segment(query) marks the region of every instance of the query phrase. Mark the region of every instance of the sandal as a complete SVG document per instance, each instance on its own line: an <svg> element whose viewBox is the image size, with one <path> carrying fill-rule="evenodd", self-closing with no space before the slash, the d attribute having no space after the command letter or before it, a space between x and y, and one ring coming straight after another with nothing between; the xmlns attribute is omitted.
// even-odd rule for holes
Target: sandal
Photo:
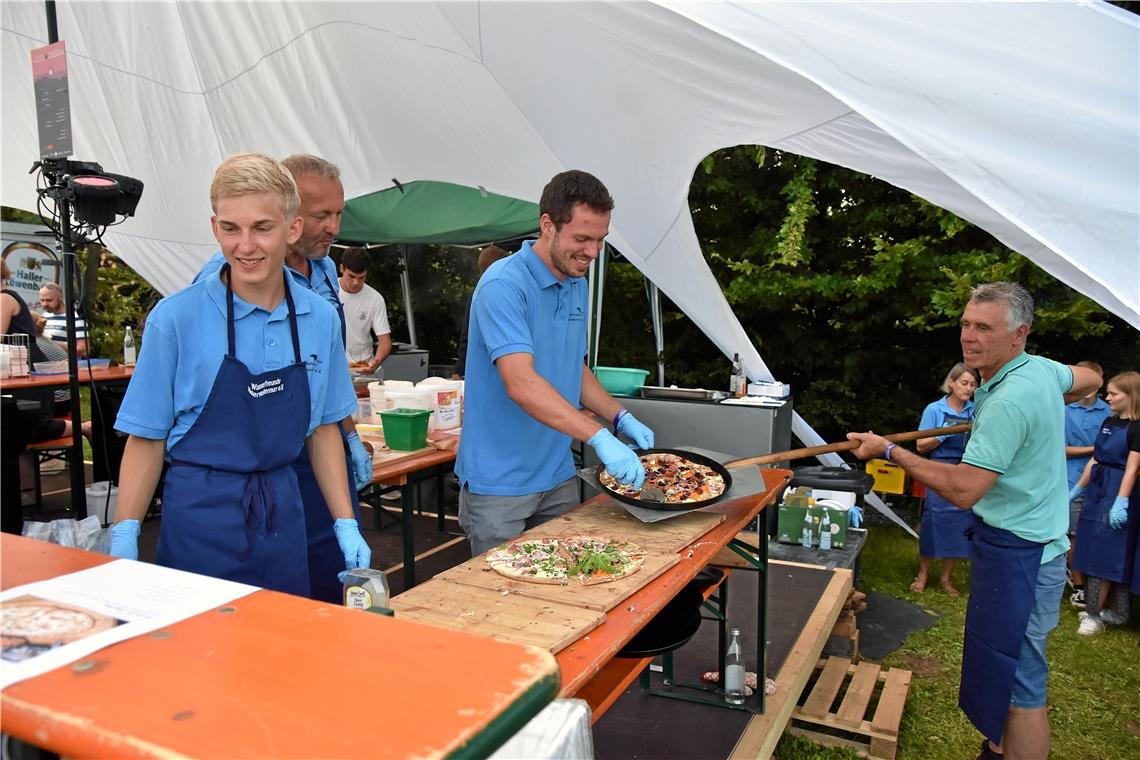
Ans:
<svg viewBox="0 0 1140 760"><path fill-rule="evenodd" d="M1001 753L995 752L990 748L988 739L983 739L981 746L981 752L976 760L1000 760L1005 756Z"/></svg>
<svg viewBox="0 0 1140 760"><path fill-rule="evenodd" d="M920 576L915 578L913 582L909 585L909 590L914 593L922 593L926 586L928 579Z"/></svg>
<svg viewBox="0 0 1140 760"><path fill-rule="evenodd" d="M946 581L939 584L945 592L949 597L957 598L961 597L960 591L955 588L950 582Z"/></svg>

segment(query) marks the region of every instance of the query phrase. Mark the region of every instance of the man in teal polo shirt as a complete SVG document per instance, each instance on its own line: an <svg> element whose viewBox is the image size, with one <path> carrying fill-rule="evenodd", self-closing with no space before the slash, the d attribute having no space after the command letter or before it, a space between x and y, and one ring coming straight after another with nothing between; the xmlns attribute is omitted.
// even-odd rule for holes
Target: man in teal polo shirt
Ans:
<svg viewBox="0 0 1140 760"><path fill-rule="evenodd" d="M613 200L602 182L584 171L567 171L553 177L540 198L539 239L525 242L517 254L494 263L480 279L473 296L469 321L463 433L455 469L460 481L460 521L475 556L558 515L579 502L570 440L589 442L611 474L640 488L646 474L635 452L602 425L580 412L580 406L592 411L641 448L653 447L653 432L612 399L586 366L587 287L584 277L608 234Z"/></svg>
<svg viewBox="0 0 1140 760"><path fill-rule="evenodd" d="M883 456L963 509L973 508L975 520L970 532L971 589L966 622L959 704L985 737L980 758L1043 758L1049 755L1049 728L1045 691L1048 669L1045 653L1045 638L1057 623L1065 578L1068 514L1064 437L1064 401L1080 398L1099 386L1101 377L1087 368L1066 366L1024 351L1033 316L1033 297L1018 284L999 282L975 287L962 317L961 342L965 364L979 370L983 383L975 392L975 425L960 464L930 461L870 433L848 433L848 438L861 442L855 453L861 459Z"/></svg>

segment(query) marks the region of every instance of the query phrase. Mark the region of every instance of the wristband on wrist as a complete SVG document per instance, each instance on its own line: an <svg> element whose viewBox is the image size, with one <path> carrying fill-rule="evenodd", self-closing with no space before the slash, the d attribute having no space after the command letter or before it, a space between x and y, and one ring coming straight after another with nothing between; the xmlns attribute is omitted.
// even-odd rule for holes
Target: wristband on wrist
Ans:
<svg viewBox="0 0 1140 760"><path fill-rule="evenodd" d="M617 430L620 421L625 415L629 414L628 410L623 407L618 410L613 419L613 426L615 431Z"/></svg>
<svg viewBox="0 0 1140 760"><path fill-rule="evenodd" d="M884 459L889 462L893 462L891 454L892 450L896 448L896 444L890 442L885 449L884 454Z"/></svg>

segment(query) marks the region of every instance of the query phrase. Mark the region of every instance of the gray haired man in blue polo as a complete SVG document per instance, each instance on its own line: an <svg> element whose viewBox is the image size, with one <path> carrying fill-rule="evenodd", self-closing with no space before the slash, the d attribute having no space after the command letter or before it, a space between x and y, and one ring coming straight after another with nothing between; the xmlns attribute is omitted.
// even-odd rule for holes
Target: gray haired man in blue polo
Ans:
<svg viewBox="0 0 1140 760"><path fill-rule="evenodd" d="M975 287L961 319L961 343L965 364L980 371L982 384L975 393L975 424L960 464L932 462L871 433L848 433L848 438L861 442L855 453L859 458L886 457L963 509L973 508L974 524L970 531L971 588L966 620L959 705L985 738L979 758L1035 759L1048 757L1050 742L1046 697L1048 664L1044 653L1047 634L1056 626L1065 578L1068 517L1063 401L1080 398L1099 386L1101 379L1093 370L1065 365L1024 352L1033 317L1033 297L1018 284L999 282Z"/></svg>
<svg viewBox="0 0 1140 760"><path fill-rule="evenodd" d="M584 277L608 234L613 201L603 183L584 171L566 171L555 176L544 189L540 200L539 239L525 242L517 254L494 263L481 277L473 295L469 324L465 385L465 418L456 469L460 482L460 521L475 556L557 516L579 502L570 444L572 439L588 442L611 474L640 488L646 473L636 453L614 435L621 433L641 449L653 447L654 434L610 396L586 366L587 287ZM580 411L580 406L613 423L614 433Z"/></svg>

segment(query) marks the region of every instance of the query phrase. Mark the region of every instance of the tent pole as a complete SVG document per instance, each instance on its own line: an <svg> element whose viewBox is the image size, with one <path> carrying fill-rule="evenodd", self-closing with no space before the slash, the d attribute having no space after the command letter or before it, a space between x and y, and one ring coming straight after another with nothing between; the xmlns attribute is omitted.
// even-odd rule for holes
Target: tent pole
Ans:
<svg viewBox="0 0 1140 760"><path fill-rule="evenodd" d="M410 278L408 267L406 246L401 244L398 248L398 257L400 268L400 276L404 307L410 345L414 348L418 347L414 315L412 304Z"/></svg>
<svg viewBox="0 0 1140 760"><path fill-rule="evenodd" d="M588 309L590 322L587 337L588 341L587 350L588 363L591 367L596 366L600 342L600 332L602 312L602 306L608 244L604 243L597 259L591 263L588 273Z"/></svg>
<svg viewBox="0 0 1140 760"><path fill-rule="evenodd" d="M646 279L654 338L655 352L657 368L657 386L665 386L664 346L663 323L661 308L660 290L651 280Z"/></svg>

